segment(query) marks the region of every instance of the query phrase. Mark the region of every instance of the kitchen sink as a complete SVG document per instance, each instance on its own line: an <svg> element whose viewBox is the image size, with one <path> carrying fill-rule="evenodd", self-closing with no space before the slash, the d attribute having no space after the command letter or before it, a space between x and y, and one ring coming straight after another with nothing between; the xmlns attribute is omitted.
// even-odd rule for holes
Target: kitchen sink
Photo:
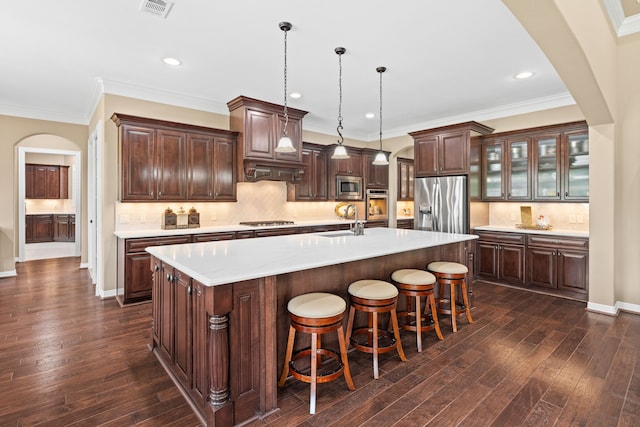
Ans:
<svg viewBox="0 0 640 427"><path fill-rule="evenodd" d="M339 232L331 233L319 234L319 236L324 237L343 237L354 236L354 233L353 233L349 231L344 231L346 232Z"/></svg>

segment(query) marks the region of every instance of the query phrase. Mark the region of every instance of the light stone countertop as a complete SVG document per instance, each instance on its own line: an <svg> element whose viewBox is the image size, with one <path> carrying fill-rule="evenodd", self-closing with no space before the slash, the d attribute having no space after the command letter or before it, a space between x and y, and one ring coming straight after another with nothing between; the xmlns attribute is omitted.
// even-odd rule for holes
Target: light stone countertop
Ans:
<svg viewBox="0 0 640 427"><path fill-rule="evenodd" d="M294 221L295 224L271 226L262 226L262 227L233 224L217 226L212 226L195 228L173 229L166 230L159 228L136 230L122 230L113 232L116 237L125 239L132 238L157 237L193 234L212 233L234 231L241 231L284 228L289 228L315 226L343 224L351 224L354 220L344 220L337 219L333 220L320 220Z"/></svg>
<svg viewBox="0 0 640 427"><path fill-rule="evenodd" d="M514 233L531 234L552 235L574 237L589 238L589 234L588 231L554 229L550 230L542 230L520 229L515 227L503 226L496 226L487 225L483 226L478 226L473 228L474 230L483 231L510 232Z"/></svg>
<svg viewBox="0 0 640 427"><path fill-rule="evenodd" d="M270 276L366 259L392 254L461 242L476 239L476 235L442 233L416 230L385 228L368 228L363 236L355 236L348 230L257 238L150 247L146 248L147 252L207 286L212 286Z"/></svg>

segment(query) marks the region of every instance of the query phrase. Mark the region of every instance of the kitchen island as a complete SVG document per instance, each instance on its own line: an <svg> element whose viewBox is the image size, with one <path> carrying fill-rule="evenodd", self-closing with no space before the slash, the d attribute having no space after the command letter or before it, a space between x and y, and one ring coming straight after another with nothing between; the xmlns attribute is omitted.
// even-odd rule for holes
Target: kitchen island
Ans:
<svg viewBox="0 0 640 427"><path fill-rule="evenodd" d="M471 266L467 244L477 236L384 228L366 229L364 236L354 236L350 231L341 231L153 247L146 249L152 255L151 266L153 273L153 307L152 346L154 352L204 423L211 426L233 425L277 411L277 375L283 361L289 321L286 309L287 302L296 295L314 291L332 292L347 299L347 287L353 281L367 278L388 280L391 272L400 268L424 268L428 262L439 260L457 261ZM303 347L309 345L301 339L297 345Z"/></svg>

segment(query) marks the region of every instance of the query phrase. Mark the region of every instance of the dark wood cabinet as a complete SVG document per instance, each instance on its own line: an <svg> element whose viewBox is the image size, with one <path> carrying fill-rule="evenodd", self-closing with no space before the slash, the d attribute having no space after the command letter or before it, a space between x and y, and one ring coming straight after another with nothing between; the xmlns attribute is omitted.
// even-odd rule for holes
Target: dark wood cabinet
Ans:
<svg viewBox="0 0 640 427"><path fill-rule="evenodd" d="M398 177L397 181L398 185L397 196L397 201L413 201L414 197L414 163L413 159L397 158L397 165Z"/></svg>
<svg viewBox="0 0 640 427"><path fill-rule="evenodd" d="M479 136L475 136L470 139L469 164L470 162L469 181L469 193L470 201L482 201L482 195L482 150L481 139Z"/></svg>
<svg viewBox="0 0 640 427"><path fill-rule="evenodd" d="M588 144L588 130L585 122L569 123L507 132L480 137L472 141L472 150L477 146L481 146L481 201L567 201L588 202L589 155ZM477 200L475 181L477 174L471 165L470 195L472 200Z"/></svg>
<svg viewBox="0 0 640 427"><path fill-rule="evenodd" d="M254 231L254 235L256 238L261 237L278 236L285 235L298 234L300 230L296 227L287 227L289 228L284 228L262 229L258 229Z"/></svg>
<svg viewBox="0 0 640 427"><path fill-rule="evenodd" d="M363 161L364 181L365 189L388 189L389 185L389 165L374 165L373 162L378 152L377 150L363 149ZM390 153L385 151L385 154L389 159Z"/></svg>
<svg viewBox="0 0 640 427"><path fill-rule="evenodd" d="M66 199L69 197L68 192L68 166L58 165L25 164L25 199Z"/></svg>
<svg viewBox="0 0 640 427"><path fill-rule="evenodd" d="M279 105L266 102L242 96L238 96L227 103L230 113L230 129L238 132L238 144L237 171L244 171L238 175L238 181L254 181L260 179L261 175L256 175L256 166L266 170L271 166L278 168L292 167L294 171L289 174L270 174L268 178L294 181L299 179L297 169L302 167L302 119L307 112L288 107L288 122L286 126L287 134L291 139L295 151L290 153L279 153L275 151L278 141L283 134L285 126L284 107Z"/></svg>
<svg viewBox="0 0 640 427"><path fill-rule="evenodd" d="M75 241L75 214L54 214L53 217L53 225L54 229L52 241L71 242Z"/></svg>
<svg viewBox="0 0 640 427"><path fill-rule="evenodd" d="M115 113L111 118L118 125L121 163L121 193L120 197L122 201L184 201L188 200L201 201L236 201L235 189L236 177L235 167L236 159L236 143L237 133L218 129L130 116Z"/></svg>
<svg viewBox="0 0 640 427"><path fill-rule="evenodd" d="M479 279L514 285L529 289L536 289L556 295L569 297L585 301L587 297L588 285L588 239L584 238L553 235L530 234L502 232L475 231L479 238L476 242L475 261L475 275Z"/></svg>
<svg viewBox="0 0 640 427"><path fill-rule="evenodd" d="M527 254L527 280L530 285L551 289L583 299L586 298L588 287L588 239L554 236L529 235L528 239Z"/></svg>
<svg viewBox="0 0 640 427"><path fill-rule="evenodd" d="M306 171L298 183L287 183L287 201L326 201L328 196L327 185L327 168L328 156L325 147L313 144L304 143L302 151L302 163Z"/></svg>
<svg viewBox="0 0 640 427"><path fill-rule="evenodd" d="M488 134L494 130L477 122L467 122L454 125L408 133L414 138L414 161L416 177L468 174L470 169L469 156L471 133Z"/></svg>
<svg viewBox="0 0 640 427"><path fill-rule="evenodd" d="M494 280L523 285L525 281L525 241L523 235L514 233L500 233L478 232L479 238L476 244L475 258L476 262L476 266L475 271L478 277L490 280Z"/></svg>
<svg viewBox="0 0 640 427"><path fill-rule="evenodd" d="M386 220L375 220L371 221L369 220L365 222L365 228L369 228L386 227L388 226L388 221Z"/></svg>
<svg viewBox="0 0 640 427"><path fill-rule="evenodd" d="M397 219L397 228L400 229L413 229L414 227L414 220L412 219Z"/></svg>

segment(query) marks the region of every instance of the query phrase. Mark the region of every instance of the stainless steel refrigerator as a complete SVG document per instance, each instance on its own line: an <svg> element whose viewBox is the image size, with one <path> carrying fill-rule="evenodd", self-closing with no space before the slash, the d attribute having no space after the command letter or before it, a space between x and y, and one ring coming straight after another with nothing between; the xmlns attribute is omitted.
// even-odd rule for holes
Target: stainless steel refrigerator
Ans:
<svg viewBox="0 0 640 427"><path fill-rule="evenodd" d="M446 176L441 177L415 178L414 205L414 229L454 233L468 233L469 202L467 192L467 176Z"/></svg>

